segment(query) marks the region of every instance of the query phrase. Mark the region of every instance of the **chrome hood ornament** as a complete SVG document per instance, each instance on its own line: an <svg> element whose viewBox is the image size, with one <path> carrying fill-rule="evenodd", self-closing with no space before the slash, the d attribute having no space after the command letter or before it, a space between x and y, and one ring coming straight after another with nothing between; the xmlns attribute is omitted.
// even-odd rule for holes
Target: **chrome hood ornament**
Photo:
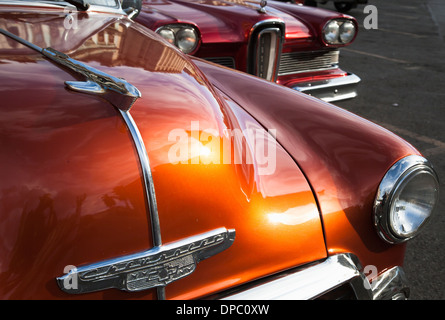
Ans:
<svg viewBox="0 0 445 320"><path fill-rule="evenodd" d="M261 0L260 3L260 8L258 10L259 13L266 13L267 0Z"/></svg>
<svg viewBox="0 0 445 320"><path fill-rule="evenodd" d="M81 76L85 77L85 81L65 81L65 85L71 90L89 94L95 94L101 96L117 108L123 111L128 111L137 99L141 97L140 91L134 86L123 79L115 77L106 73L91 67L81 62L71 58L67 55L52 48L41 48L5 30L0 28L1 33L40 53L51 61L58 65L73 71Z"/></svg>
<svg viewBox="0 0 445 320"><path fill-rule="evenodd" d="M101 95L104 99L108 101L117 108L124 111L128 111L141 94L137 88L123 79L115 77L91 67L83 63L71 58L67 55L52 48L45 48L40 52L52 61L63 66L68 68L85 77L86 81L65 81L66 86L71 90L90 94L96 94Z"/></svg>
<svg viewBox="0 0 445 320"><path fill-rule="evenodd" d="M58 285L64 292L75 294L85 293L112 288L133 292L159 287L164 287L170 283L189 275L196 269L197 263L225 250L233 244L235 237L235 230L228 230L224 228L219 228L209 232L157 247L146 251L88 265L73 269L63 276L57 278Z"/></svg>

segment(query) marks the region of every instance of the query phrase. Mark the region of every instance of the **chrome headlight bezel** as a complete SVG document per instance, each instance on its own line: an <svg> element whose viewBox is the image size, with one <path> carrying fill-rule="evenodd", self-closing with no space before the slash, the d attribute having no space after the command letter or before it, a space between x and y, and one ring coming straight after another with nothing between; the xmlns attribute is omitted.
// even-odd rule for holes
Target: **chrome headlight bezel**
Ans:
<svg viewBox="0 0 445 320"><path fill-rule="evenodd" d="M174 31L170 28L166 27L162 27L155 31L168 42L171 44L176 45L176 35ZM171 38L169 37L170 35L171 37Z"/></svg>
<svg viewBox="0 0 445 320"><path fill-rule="evenodd" d="M187 54L191 54L195 52L199 46L200 40L200 36L197 28L190 24L170 24L159 27L155 32L162 36L161 32L166 31L174 33L174 41L173 43L167 39L166 40L172 44L173 44L183 52ZM185 32L190 36L194 37L194 45L190 46L190 45L185 46L184 44L180 42L178 35L184 34Z"/></svg>
<svg viewBox="0 0 445 320"><path fill-rule="evenodd" d="M341 25L339 29L339 37L340 41L344 44L350 43L354 38L357 31L355 24L351 21L344 21Z"/></svg>
<svg viewBox="0 0 445 320"><path fill-rule="evenodd" d="M348 19L332 19L327 21L323 27L321 31L322 38L323 42L327 45L334 45L339 46L346 45L350 43L354 40L357 33L357 27L356 23L352 20ZM348 27L350 31L345 31ZM346 37L345 34L351 35Z"/></svg>
<svg viewBox="0 0 445 320"><path fill-rule="evenodd" d="M428 160L420 156L412 155L401 159L392 166L385 175L380 184L377 193L374 203L373 221L380 238L387 242L392 244L401 243L411 239L420 233L420 231L431 218L434 212L434 209L437 204L439 196L439 182L437 174ZM399 197L414 178L418 177L423 174L426 178L431 179L432 196L434 199L434 203L430 205L429 215L419 216L421 218L420 223L417 222L414 230L410 232L401 232L401 226L394 225L400 220L394 218L396 214L394 207L395 201L399 201ZM413 202L420 200L413 198ZM409 215L405 215L407 220ZM410 204L414 207L414 203Z"/></svg>

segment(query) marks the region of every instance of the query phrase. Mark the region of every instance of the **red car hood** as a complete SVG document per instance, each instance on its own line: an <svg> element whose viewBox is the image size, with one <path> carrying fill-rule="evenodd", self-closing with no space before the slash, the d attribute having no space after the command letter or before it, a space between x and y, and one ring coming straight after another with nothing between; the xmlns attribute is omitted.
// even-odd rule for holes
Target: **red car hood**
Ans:
<svg viewBox="0 0 445 320"><path fill-rule="evenodd" d="M317 204L305 177L285 150L278 144L272 172L262 174L254 150L255 140L233 141L233 151L248 154L256 161L239 163L230 160L222 164L210 161L214 150L208 146L208 141L230 142L230 131L252 129L259 133L258 140L274 140L255 120L229 97L215 90L189 59L152 32L122 16L97 13L76 13L77 28L66 29L66 16L62 9L5 8L0 6L0 27L40 47L51 47L108 74L124 78L139 89L142 94L130 111L141 132L151 164L158 205L163 243L168 243L222 227L236 230L236 240L229 249L200 263L192 275L166 286L167 298L196 298L220 291L263 276L323 258L327 256ZM144 195L134 147L119 113L107 102L95 96L73 92L65 88L64 81L77 79L75 75L45 59L42 55L0 34L0 52L2 153L0 159L4 173L0 182L2 210L0 228L4 240L0 246L0 298L68 298L66 294L57 288L55 278L63 274L66 265L80 266L152 248L151 229L144 203ZM84 298L129 298L128 294L114 289L77 297ZM177 150L186 146L186 164L172 162ZM152 298L152 290L130 297L137 298ZM182 145L177 137L185 134L187 142ZM209 148L202 157L200 152L204 146Z"/></svg>
<svg viewBox="0 0 445 320"><path fill-rule="evenodd" d="M142 12L135 20L150 28L155 29L162 25L179 22L192 24L197 26L201 33L203 42L209 41L206 36L211 34L213 42L217 34L221 42L245 42L252 27L259 22L272 19L286 23L286 36L296 38L310 38L314 36L316 31L311 29L311 25L299 17L300 11L309 12L300 6L284 4L276 4L272 1L269 1L264 14L257 11L260 7L259 1L232 1L228 0L222 1L178 0L147 0L143 2ZM320 10L325 18L327 16L331 18L339 15L326 11ZM287 8L288 10L283 10L280 8Z"/></svg>

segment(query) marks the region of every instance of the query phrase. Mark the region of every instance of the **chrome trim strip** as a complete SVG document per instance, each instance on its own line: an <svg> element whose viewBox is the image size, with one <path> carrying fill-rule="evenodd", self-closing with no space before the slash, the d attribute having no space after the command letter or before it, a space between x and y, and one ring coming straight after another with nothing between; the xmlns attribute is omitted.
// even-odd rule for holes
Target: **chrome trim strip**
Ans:
<svg viewBox="0 0 445 320"><path fill-rule="evenodd" d="M151 169L147 152L140 132L134 120L129 112L119 110L123 119L129 130L136 147L142 172L145 189L146 206L149 211L154 248L145 252L148 254L152 251L155 255L157 251L168 250L176 245L181 246L188 241L198 241L200 236L191 237L165 246L162 243L161 230L159 216L157 206L155 190ZM205 259L226 249L231 246L235 238L235 229L226 230L224 227L205 234L201 236L206 238L201 241L208 247L198 249L201 250L194 259L194 265L190 264L190 269L185 269L181 271L181 275L168 282L164 281L160 282L155 286L151 286L157 288L157 296L159 300L166 300L165 286L169 283L177 280L193 272L198 262ZM219 238L224 237L225 244L213 249L213 241L212 237ZM178 248L176 248L175 255L175 263L182 265L191 261L189 255L184 258L188 261L176 261L184 255L177 256ZM195 250L195 243L188 243L188 249ZM163 272L170 277L172 270ZM125 288L120 287L117 289L126 290ZM159 266L153 266L155 267L159 270ZM177 265L174 266L177 270Z"/></svg>
<svg viewBox="0 0 445 320"><path fill-rule="evenodd" d="M227 296L222 300L271 300L275 299L280 300L301 300L314 299L339 286L346 283L350 283L354 290L357 297L361 299L372 299L372 294L371 287L364 274L360 271L361 267L356 257L351 254L341 254L328 257L325 261L316 265L301 269L283 276L279 276L258 286Z"/></svg>
<svg viewBox="0 0 445 320"><path fill-rule="evenodd" d="M149 160L143 139L137 126L129 112L119 110L121 115L129 130L135 145L139 159L146 193L146 204L149 211L152 229L153 246L162 246L161 231L158 212L155 192L153 179Z"/></svg>
<svg viewBox="0 0 445 320"><path fill-rule="evenodd" d="M362 300L369 300L406 299L411 295L403 269L398 266L392 268L382 273L370 282L362 271L362 267L358 259L355 255L348 253L331 256L322 262L305 268L301 268L273 277L272 279L260 280L261 284L249 288L223 297L223 300L302 300L315 299L322 296L326 293L345 284L349 284L353 290L357 299Z"/></svg>
<svg viewBox="0 0 445 320"><path fill-rule="evenodd" d="M113 13L123 15L125 15L131 18L128 13L123 10L121 6L121 0L119 0L115 2L117 2L117 6L115 7L104 6L98 5L90 5L89 9L86 11L91 12L89 11L96 12L109 13ZM133 13L131 10L130 14Z"/></svg>
<svg viewBox="0 0 445 320"><path fill-rule="evenodd" d="M292 89L311 95L322 100L326 102L331 102L353 98L357 96L357 92L356 88L361 79L357 76L353 74L349 74L346 76L337 78L314 82L299 84L296 86L292 87Z"/></svg>
<svg viewBox="0 0 445 320"><path fill-rule="evenodd" d="M260 21L253 25L250 31L249 36L250 37L253 33L256 30L260 27L264 25L270 24L272 26L278 25L282 27L283 29L285 26L285 24L283 20L277 19L266 19L261 21ZM284 28L283 30L285 30Z"/></svg>
<svg viewBox="0 0 445 320"><path fill-rule="evenodd" d="M9 37L14 40L36 51L40 53L42 53L42 48L39 47L17 36L16 35L9 32L8 31L1 28L0 29L0 33L4 34L5 36Z"/></svg>
<svg viewBox="0 0 445 320"><path fill-rule="evenodd" d="M113 288L131 292L135 292L159 287L163 288L170 283L189 275L196 269L196 265L201 261L225 250L233 244L235 237L235 231L224 228L219 228L205 233L153 248L149 250L72 269L66 274L57 278L58 285L63 291L72 294L80 294Z"/></svg>

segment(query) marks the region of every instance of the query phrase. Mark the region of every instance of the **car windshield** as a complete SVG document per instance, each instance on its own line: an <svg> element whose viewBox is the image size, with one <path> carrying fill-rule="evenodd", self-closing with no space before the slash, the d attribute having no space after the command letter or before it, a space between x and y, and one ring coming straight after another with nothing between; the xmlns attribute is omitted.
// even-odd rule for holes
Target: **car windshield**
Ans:
<svg viewBox="0 0 445 320"><path fill-rule="evenodd" d="M84 0L84 3L87 4L101 6L113 8L118 8L119 6L118 1L120 0ZM69 5L70 2L72 4L76 1L54 0L19 0L22 2L41 2L54 4L63 5ZM82 3L82 0L77 0L77 2Z"/></svg>

